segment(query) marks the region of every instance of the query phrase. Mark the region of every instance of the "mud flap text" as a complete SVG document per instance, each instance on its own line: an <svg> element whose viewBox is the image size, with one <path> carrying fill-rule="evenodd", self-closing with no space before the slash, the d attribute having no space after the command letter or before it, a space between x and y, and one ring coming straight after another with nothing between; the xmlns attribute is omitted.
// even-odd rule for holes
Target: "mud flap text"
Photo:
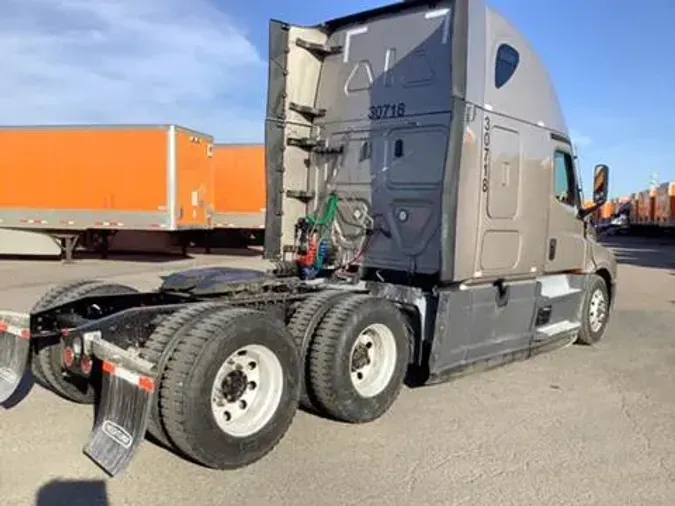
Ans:
<svg viewBox="0 0 675 506"><path fill-rule="evenodd" d="M100 404L94 428L89 441L83 451L107 473L112 476L124 470L131 461L144 438L148 423L152 398L155 388L155 381L153 377L137 373L128 368L103 360L103 377Z"/></svg>

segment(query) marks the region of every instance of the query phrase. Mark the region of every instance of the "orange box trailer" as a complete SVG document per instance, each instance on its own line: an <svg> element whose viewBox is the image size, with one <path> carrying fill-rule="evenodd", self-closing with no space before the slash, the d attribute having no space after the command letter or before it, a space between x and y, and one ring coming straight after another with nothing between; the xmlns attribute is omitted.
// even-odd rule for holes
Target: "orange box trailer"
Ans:
<svg viewBox="0 0 675 506"><path fill-rule="evenodd" d="M644 225L654 225L655 198L656 194L656 189L651 189L642 191L638 194L637 203L637 223Z"/></svg>
<svg viewBox="0 0 675 506"><path fill-rule="evenodd" d="M213 168L213 217L212 221L214 228L251 229L264 229L265 221L266 191L265 156L264 144L236 144L216 143L214 147Z"/></svg>
<svg viewBox="0 0 675 506"><path fill-rule="evenodd" d="M601 211L601 218L606 221L611 220L618 207L618 199L613 199L608 201L602 206Z"/></svg>
<svg viewBox="0 0 675 506"><path fill-rule="evenodd" d="M602 205L598 211L599 217L598 215L597 222L600 223L606 223L611 221L616 209L616 202L613 198L613 200L609 200Z"/></svg>
<svg viewBox="0 0 675 506"><path fill-rule="evenodd" d="M655 221L658 226L665 227L675 227L675 182L664 182L656 189L655 206Z"/></svg>
<svg viewBox="0 0 675 506"><path fill-rule="evenodd" d="M636 193L632 193L628 198L627 202L630 202L630 210L629 219L632 224L637 223L639 218L637 210L638 206L638 197Z"/></svg>
<svg viewBox="0 0 675 506"><path fill-rule="evenodd" d="M84 230L104 235L117 230L153 230L174 232L184 230L206 229L210 227L209 198L211 194L213 140L211 136L176 125L75 125L69 126L0 127L0 176L3 186L0 196L0 227L43 230L60 239L67 257Z"/></svg>

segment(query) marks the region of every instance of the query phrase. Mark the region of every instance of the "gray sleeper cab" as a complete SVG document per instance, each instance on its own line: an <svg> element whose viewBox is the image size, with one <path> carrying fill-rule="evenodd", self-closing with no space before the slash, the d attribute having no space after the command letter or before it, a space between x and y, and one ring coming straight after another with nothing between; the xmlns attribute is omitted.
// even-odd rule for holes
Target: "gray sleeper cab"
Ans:
<svg viewBox="0 0 675 506"><path fill-rule="evenodd" d="M266 135L268 190L265 255L276 260L292 247L296 220L313 211L327 185L340 195L340 246L357 251L370 229L363 265L371 277L370 289L394 299L414 301L424 332L417 336L414 358L434 378L478 362L525 355L555 340L570 341L582 328L582 302L593 274L603 281L607 298L597 314L607 315L615 291L616 265L612 254L588 234L574 154L565 121L547 69L522 34L502 16L479 0L459 0L435 2L406 1L307 28L272 21L270 32L270 62Z"/></svg>

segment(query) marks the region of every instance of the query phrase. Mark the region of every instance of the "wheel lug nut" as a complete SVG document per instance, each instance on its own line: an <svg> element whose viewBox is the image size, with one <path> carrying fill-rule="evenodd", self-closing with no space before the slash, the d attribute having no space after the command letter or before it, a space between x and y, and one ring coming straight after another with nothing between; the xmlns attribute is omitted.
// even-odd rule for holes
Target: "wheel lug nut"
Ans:
<svg viewBox="0 0 675 506"><path fill-rule="evenodd" d="M241 400L239 403L239 408L243 410L247 408L247 404L245 400Z"/></svg>
<svg viewBox="0 0 675 506"><path fill-rule="evenodd" d="M229 422L231 419L232 418L230 413L227 410L226 412L225 410L224 415L225 420Z"/></svg>
<svg viewBox="0 0 675 506"><path fill-rule="evenodd" d="M247 384L249 390L253 390L258 387L257 386L256 382L252 381Z"/></svg>

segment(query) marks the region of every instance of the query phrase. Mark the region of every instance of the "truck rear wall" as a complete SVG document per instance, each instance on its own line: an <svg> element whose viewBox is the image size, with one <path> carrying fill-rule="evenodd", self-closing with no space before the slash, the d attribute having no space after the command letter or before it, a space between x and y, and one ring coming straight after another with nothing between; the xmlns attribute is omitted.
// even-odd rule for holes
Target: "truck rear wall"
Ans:
<svg viewBox="0 0 675 506"><path fill-rule="evenodd" d="M264 226L266 200L265 158L264 145L238 145L216 144L214 150L213 170L214 192L214 213L213 224L217 227L246 228L260 228Z"/></svg>
<svg viewBox="0 0 675 506"><path fill-rule="evenodd" d="M210 161L206 146L190 142L191 132L177 127L175 142L171 141L169 133L174 129L166 125L146 126L118 126L85 125L58 127L24 127L0 129L0 176L3 182L3 190L0 194L0 225L32 228L67 229L108 228L143 229L171 229L180 224L205 224L205 213L199 210L193 214L192 194L202 186L210 184ZM175 176L171 176L172 158L175 158ZM169 149L172 144L177 148L173 156ZM199 134L209 145L213 140ZM174 208L176 220L171 219L170 212ZM172 180L175 184L175 191L171 192ZM175 193L173 206L170 198ZM183 218L178 214L183 209Z"/></svg>

